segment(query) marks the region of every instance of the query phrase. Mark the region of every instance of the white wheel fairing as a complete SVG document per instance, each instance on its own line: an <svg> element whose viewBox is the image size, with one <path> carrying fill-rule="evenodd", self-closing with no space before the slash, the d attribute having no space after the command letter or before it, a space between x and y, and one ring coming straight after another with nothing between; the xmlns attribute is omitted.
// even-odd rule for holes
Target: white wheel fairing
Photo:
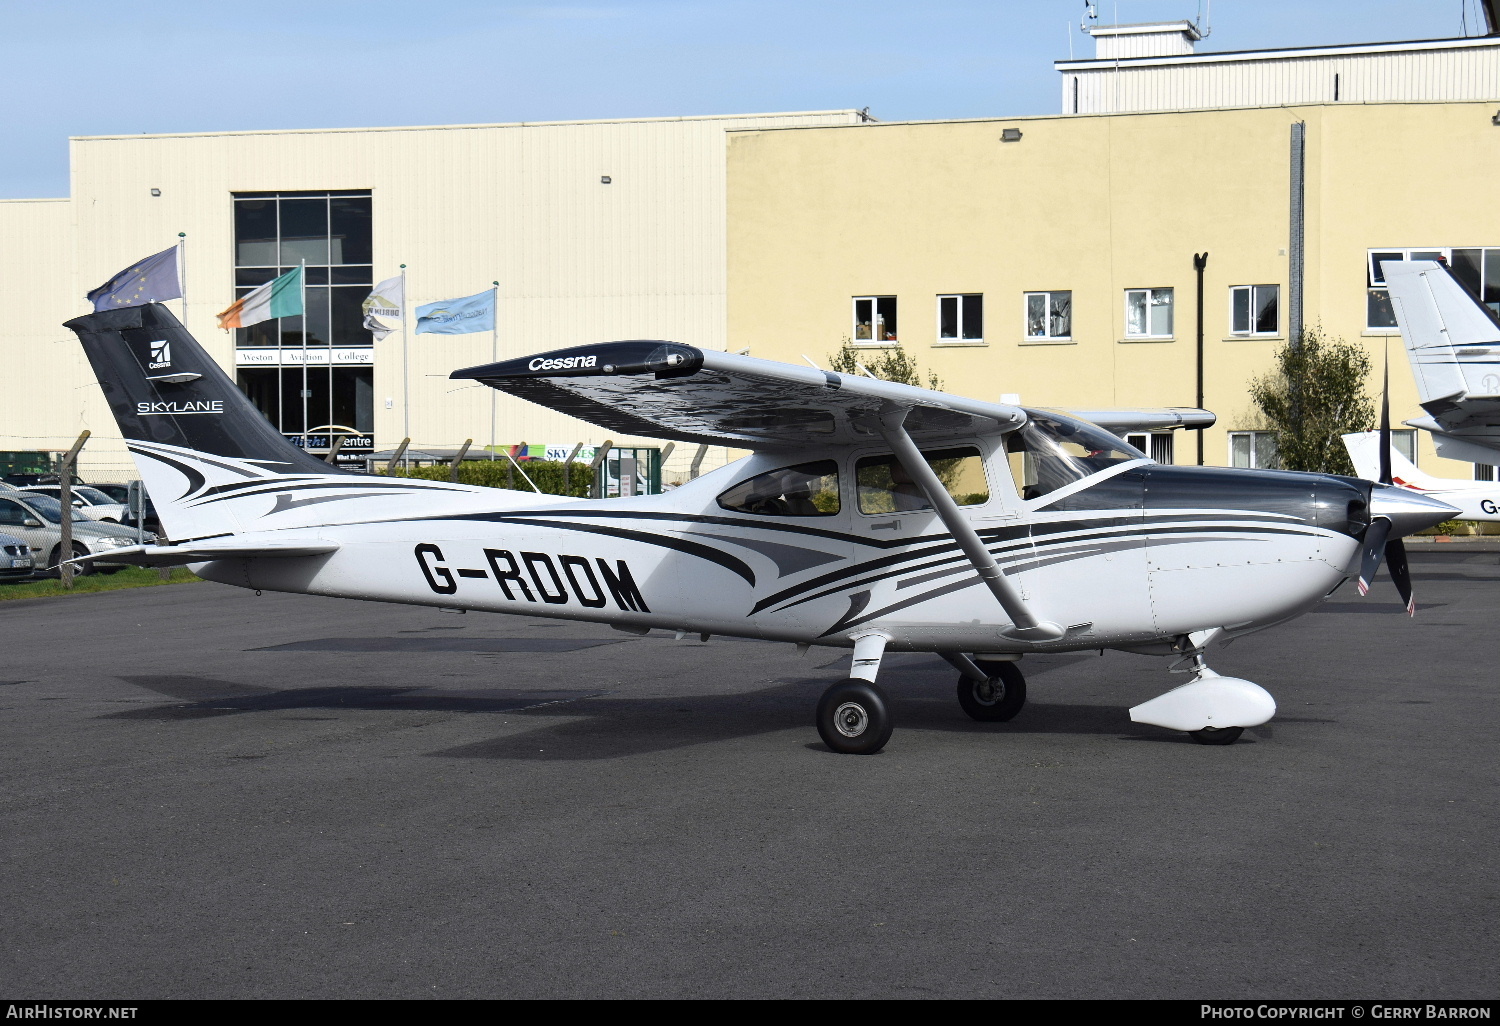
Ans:
<svg viewBox="0 0 1500 1026"><path fill-rule="evenodd" d="M1243 679L1219 676L1211 671L1205 671L1192 681L1130 710L1131 721L1188 732L1209 728L1254 727L1269 721L1275 714L1276 706L1273 697L1258 685Z"/></svg>

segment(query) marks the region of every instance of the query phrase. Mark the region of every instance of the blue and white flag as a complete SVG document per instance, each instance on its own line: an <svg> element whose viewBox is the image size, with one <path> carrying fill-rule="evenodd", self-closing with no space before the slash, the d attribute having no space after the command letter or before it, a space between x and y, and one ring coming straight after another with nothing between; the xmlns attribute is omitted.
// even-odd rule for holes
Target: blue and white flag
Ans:
<svg viewBox="0 0 1500 1026"><path fill-rule="evenodd" d="M495 326L495 290L487 290L476 295L418 306L415 333L462 334L493 330Z"/></svg>
<svg viewBox="0 0 1500 1026"><path fill-rule="evenodd" d="M179 248L175 246L169 249L148 257L119 272L106 283L87 293L86 298L93 302L95 312L127 307L135 307L182 297L178 260Z"/></svg>

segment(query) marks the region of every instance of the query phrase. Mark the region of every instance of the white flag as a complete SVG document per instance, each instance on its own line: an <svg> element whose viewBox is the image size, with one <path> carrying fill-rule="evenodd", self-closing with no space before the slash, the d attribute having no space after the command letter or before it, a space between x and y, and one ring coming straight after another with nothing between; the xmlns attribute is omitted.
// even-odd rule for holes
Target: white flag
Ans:
<svg viewBox="0 0 1500 1026"><path fill-rule="evenodd" d="M381 341L400 326L404 301L403 288L403 278L398 276L379 283L362 303L364 315L363 326L373 334L375 342Z"/></svg>

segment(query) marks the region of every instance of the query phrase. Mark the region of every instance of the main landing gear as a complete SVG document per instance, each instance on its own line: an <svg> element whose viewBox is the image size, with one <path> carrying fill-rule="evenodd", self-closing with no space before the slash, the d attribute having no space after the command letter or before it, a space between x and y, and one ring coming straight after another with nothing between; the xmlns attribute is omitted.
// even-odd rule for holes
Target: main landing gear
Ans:
<svg viewBox="0 0 1500 1026"><path fill-rule="evenodd" d="M829 687L817 703L816 722L821 739L834 751L849 754L873 754L881 750L892 735L893 721L886 693L875 682L889 637L880 631L856 637L851 677ZM985 722L1004 722L1016 717L1026 702L1026 681L1014 660L974 659L955 653L943 653L943 658L961 671L957 692L959 704L972 719Z"/></svg>
<svg viewBox="0 0 1500 1026"><path fill-rule="evenodd" d="M970 664L983 674L983 678L964 669L957 683L957 695L959 704L965 713L973 719L982 722L1005 722L1011 720L1020 712L1026 701L1026 681L1015 661L971 660Z"/></svg>
<svg viewBox="0 0 1500 1026"><path fill-rule="evenodd" d="M886 694L875 682L889 636L880 631L856 636L851 677L828 688L818 702L816 713L816 725L821 738L830 749L845 754L874 754L882 749L891 735L893 723Z"/></svg>

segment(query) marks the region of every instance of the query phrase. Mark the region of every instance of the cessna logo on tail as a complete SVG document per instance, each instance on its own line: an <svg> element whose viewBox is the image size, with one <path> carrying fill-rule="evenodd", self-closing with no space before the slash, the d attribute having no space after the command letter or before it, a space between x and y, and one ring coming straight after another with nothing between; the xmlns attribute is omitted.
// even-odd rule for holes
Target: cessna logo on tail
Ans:
<svg viewBox="0 0 1500 1026"><path fill-rule="evenodd" d="M547 370L590 369L596 366L597 356L591 355L555 359L537 358L530 361L527 368L533 371Z"/></svg>
<svg viewBox="0 0 1500 1026"><path fill-rule="evenodd" d="M154 370L169 368L171 364L170 341L158 341L150 344L150 356L149 369Z"/></svg>
<svg viewBox="0 0 1500 1026"><path fill-rule="evenodd" d="M198 400L200 401L140 402L136 404L136 414L142 416L155 415L220 414L225 412L222 400Z"/></svg>

